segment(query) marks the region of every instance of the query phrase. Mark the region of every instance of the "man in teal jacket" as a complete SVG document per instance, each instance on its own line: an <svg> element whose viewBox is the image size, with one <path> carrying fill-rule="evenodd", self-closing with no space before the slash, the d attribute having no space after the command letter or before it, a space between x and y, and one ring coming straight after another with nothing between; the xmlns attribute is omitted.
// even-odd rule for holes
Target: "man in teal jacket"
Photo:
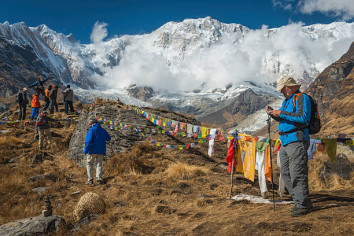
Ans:
<svg viewBox="0 0 354 236"><path fill-rule="evenodd" d="M307 160L308 162L307 150L309 146L309 131L308 127L311 116L311 99L305 94L300 94L295 101L294 98L299 91L300 86L292 77L283 77L279 82L276 90L281 92L285 98L280 109L278 110L273 110L268 106L266 106L266 112L279 122L278 128L281 142L281 148L279 153L281 165L281 174L286 186L294 201L295 205L291 210L291 216L300 216L309 213L313 208L311 200L309 197L308 178L308 171Z"/></svg>
<svg viewBox="0 0 354 236"><path fill-rule="evenodd" d="M96 179L98 184L100 185L103 183L102 179L103 173L102 168L103 158L106 153L106 142L111 140L110 136L106 130L102 128L96 119L93 119L89 122L92 126L88 132L85 139L85 143L84 154L87 155L87 168L88 180L87 184L93 185L93 180L92 167L95 162L96 165Z"/></svg>

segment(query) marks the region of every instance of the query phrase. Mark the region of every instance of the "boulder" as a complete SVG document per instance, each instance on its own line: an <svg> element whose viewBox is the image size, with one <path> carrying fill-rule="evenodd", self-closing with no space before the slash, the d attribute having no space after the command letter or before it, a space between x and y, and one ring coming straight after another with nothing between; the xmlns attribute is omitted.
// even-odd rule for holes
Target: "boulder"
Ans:
<svg viewBox="0 0 354 236"><path fill-rule="evenodd" d="M354 164L352 164L346 155L342 154L338 154L336 157L333 165L328 161L324 163L321 169L320 174L321 180L324 181L328 178L333 174L335 174L339 176L344 179L350 179L353 171L354 169Z"/></svg>
<svg viewBox="0 0 354 236"><path fill-rule="evenodd" d="M46 180L50 180L54 182L55 182L59 179L58 178L55 174L49 173L50 174L40 175L30 177L28 181L30 182L34 182L38 180L44 179Z"/></svg>
<svg viewBox="0 0 354 236"><path fill-rule="evenodd" d="M23 236L30 235L41 235L53 233L57 232L61 228L65 225L65 220L61 216L55 215L45 217L41 214L40 216L29 218L17 220L0 226L0 235L19 235Z"/></svg>
<svg viewBox="0 0 354 236"><path fill-rule="evenodd" d="M70 142L67 156L68 158L77 162L79 166L84 167L86 164L85 157L83 153L85 143L84 143L87 132L91 128L90 121L94 116L90 114L89 110L82 110ZM142 126L146 127L147 126L154 127L140 115L139 115L133 110L127 110L120 107L118 103L114 104L107 103L100 106L96 105L93 111L98 116L104 119L114 122L120 122L126 124L133 125L138 127ZM111 137L111 141L107 142L106 153L106 157L109 158L115 154L128 151L132 148L131 147L140 142L145 141L145 137L130 128L123 130L118 130L120 131L110 129L106 124L101 123L102 127L107 130Z"/></svg>

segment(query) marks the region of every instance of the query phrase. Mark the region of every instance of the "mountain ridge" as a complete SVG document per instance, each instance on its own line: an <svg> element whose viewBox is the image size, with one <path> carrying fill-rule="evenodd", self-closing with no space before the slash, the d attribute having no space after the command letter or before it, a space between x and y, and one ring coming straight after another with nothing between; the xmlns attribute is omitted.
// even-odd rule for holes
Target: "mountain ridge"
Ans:
<svg viewBox="0 0 354 236"><path fill-rule="evenodd" d="M226 24L210 17L195 19L186 19L181 22L168 22L149 34L139 35L126 35L91 44L79 44L72 34L66 35L54 31L43 24L36 27L29 27L23 22L11 25L7 22L0 24L0 37L8 45L15 45L35 55L31 62L26 62L23 55L0 47L0 58L4 58L4 65L8 64L6 55L11 55L21 66L26 68L26 76L18 75L22 73L16 66L10 67L3 66L0 76L5 81L15 81L15 83L1 82L5 85L1 89L0 94L8 96L15 94L18 89L34 82L39 76L50 77L53 83L61 84L72 83L78 94L84 100L98 96L114 99L118 97L127 103L159 106L181 112L190 112L208 120L208 115L224 109L250 88L256 93L252 99L262 95L267 103L275 102L281 98L280 94L274 92L274 85L278 77L285 75L293 75L306 89L328 63L329 59L333 60L342 55L338 55L354 36L354 23L335 22L327 25L321 24L306 26L295 24L269 29L265 26L261 29L254 30L236 23ZM133 92L127 89L136 84ZM246 113L239 117L243 117L251 113ZM32 66L39 62L39 66ZM320 50L322 54L317 55ZM144 93L144 88L148 88Z"/></svg>

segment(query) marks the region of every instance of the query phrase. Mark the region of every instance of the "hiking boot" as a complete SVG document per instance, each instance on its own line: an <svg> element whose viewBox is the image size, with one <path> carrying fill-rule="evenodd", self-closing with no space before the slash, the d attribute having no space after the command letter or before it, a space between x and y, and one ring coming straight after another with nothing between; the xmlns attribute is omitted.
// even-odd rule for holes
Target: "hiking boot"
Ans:
<svg viewBox="0 0 354 236"><path fill-rule="evenodd" d="M84 184L89 185L94 185L93 179L89 180Z"/></svg>
<svg viewBox="0 0 354 236"><path fill-rule="evenodd" d="M102 185L103 183L103 181L101 180L97 180L97 185Z"/></svg>
<svg viewBox="0 0 354 236"><path fill-rule="evenodd" d="M312 208L297 208L296 206L292 208L291 211L291 216L296 217L308 214L309 213L312 211Z"/></svg>

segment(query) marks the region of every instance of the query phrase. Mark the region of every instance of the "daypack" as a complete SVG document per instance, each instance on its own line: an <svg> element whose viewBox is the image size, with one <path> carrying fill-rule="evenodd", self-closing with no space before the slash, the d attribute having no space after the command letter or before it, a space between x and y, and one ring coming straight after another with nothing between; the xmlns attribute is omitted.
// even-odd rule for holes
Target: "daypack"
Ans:
<svg viewBox="0 0 354 236"><path fill-rule="evenodd" d="M45 116L47 115L44 114L42 114L38 116L36 120L36 126L41 126L46 124Z"/></svg>
<svg viewBox="0 0 354 236"><path fill-rule="evenodd" d="M23 101L23 97L22 92L19 92L17 95L16 99L18 103L22 103Z"/></svg>
<svg viewBox="0 0 354 236"><path fill-rule="evenodd" d="M320 117L318 110L317 102L309 95L304 93L296 93L293 98L293 104L295 108L296 102L297 100L300 95L303 94L307 95L310 99L311 103L311 116L310 121L308 126L309 130L309 134L315 134L319 132L321 128L321 124Z"/></svg>

